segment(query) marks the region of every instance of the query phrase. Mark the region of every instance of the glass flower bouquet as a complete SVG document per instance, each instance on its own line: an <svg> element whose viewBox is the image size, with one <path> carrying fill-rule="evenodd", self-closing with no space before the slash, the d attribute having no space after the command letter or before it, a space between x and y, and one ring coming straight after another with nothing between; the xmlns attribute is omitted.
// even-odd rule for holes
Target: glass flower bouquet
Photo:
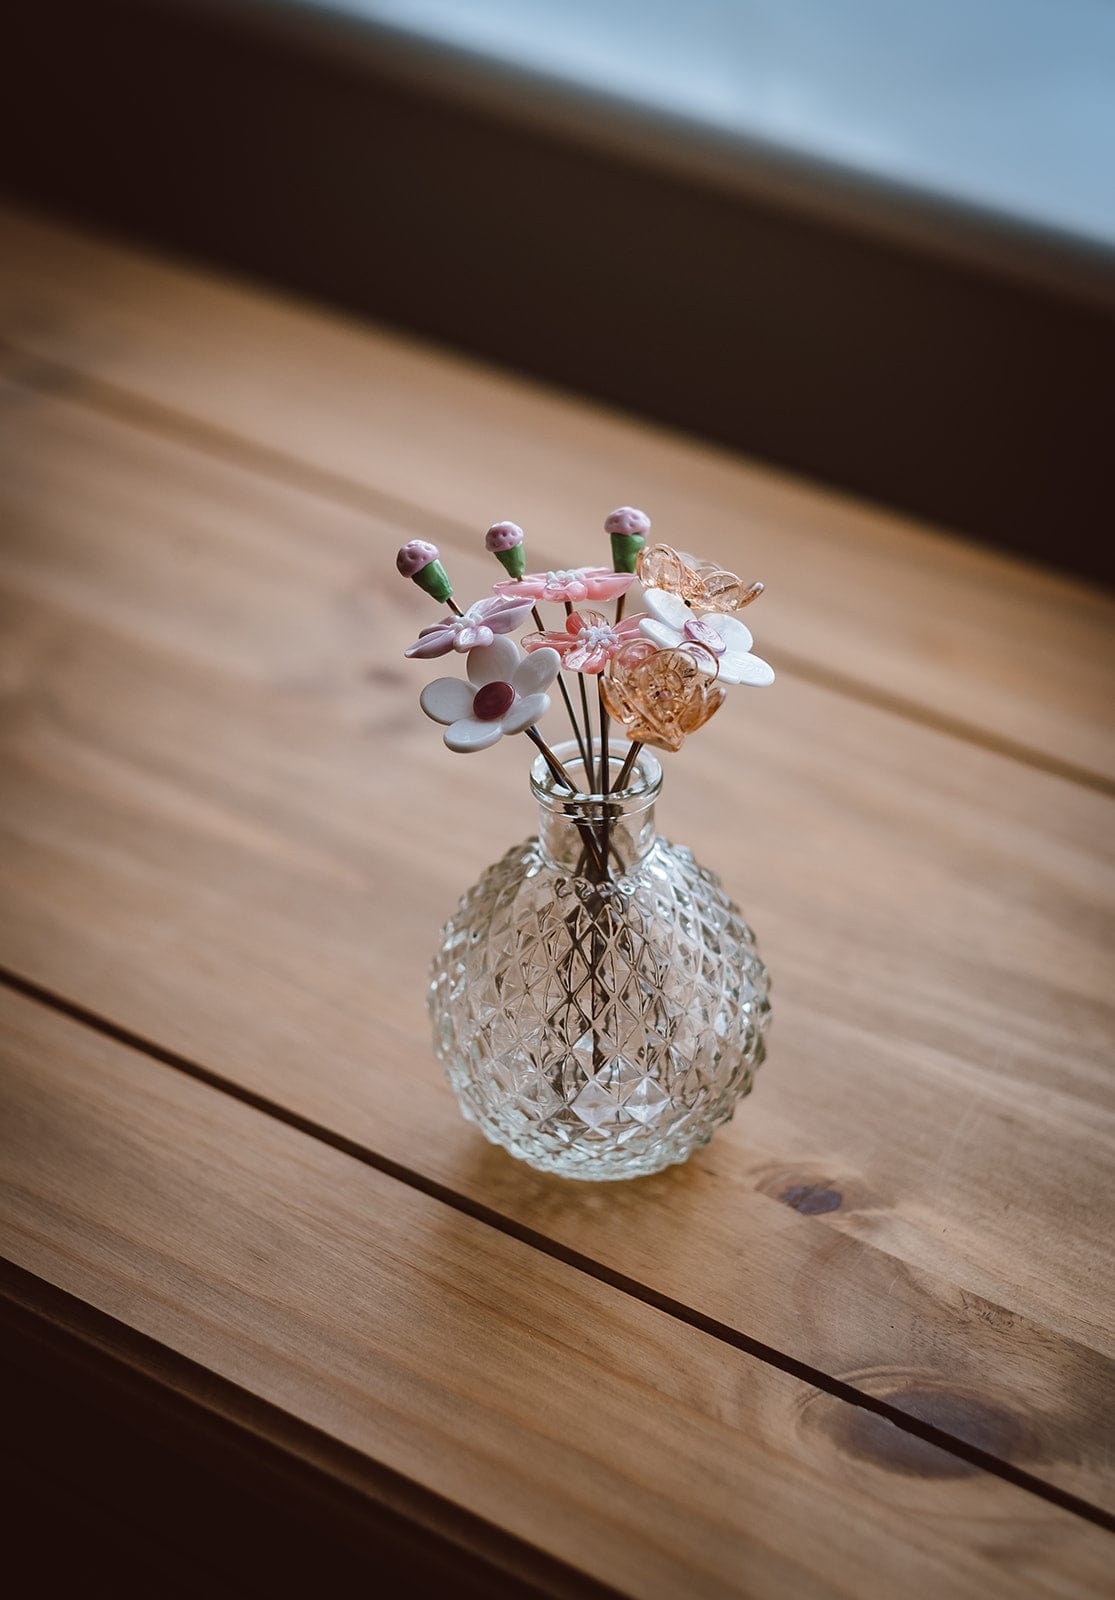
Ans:
<svg viewBox="0 0 1115 1600"><path fill-rule="evenodd" d="M648 546L649 518L625 506L606 518L613 566L526 573L522 529L505 521L489 528L485 545L508 573L489 596L461 610L435 546L417 539L398 551L397 569L449 610L404 653L415 660L463 653L466 677L437 677L420 693L422 711L445 728L444 743L453 752L481 751L508 735L525 734L538 751L529 779L539 810L539 832L486 870L446 925L433 965L428 1001L436 1048L464 1113L491 1140L537 1168L583 1179L631 1178L683 1160L729 1118L763 1058L769 984L751 932L713 874L655 832L654 809L663 774L654 750L674 752L722 706L726 685L768 686L775 673L751 651L752 636L738 615L764 588L664 545ZM538 731L556 680L572 736L553 745ZM624 614L635 581L642 585L641 612ZM556 627L546 628L541 606L557 606Z"/></svg>

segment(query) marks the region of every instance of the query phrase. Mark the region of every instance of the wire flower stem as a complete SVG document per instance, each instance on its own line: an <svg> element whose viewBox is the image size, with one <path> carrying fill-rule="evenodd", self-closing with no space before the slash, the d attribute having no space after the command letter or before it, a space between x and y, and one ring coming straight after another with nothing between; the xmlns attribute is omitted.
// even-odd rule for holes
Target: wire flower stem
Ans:
<svg viewBox="0 0 1115 1600"><path fill-rule="evenodd" d="M610 793L621 792L626 784L642 746L641 741L632 741L626 757Z"/></svg>
<svg viewBox="0 0 1115 1600"><path fill-rule="evenodd" d="M595 870L596 880L601 883L608 877L606 859L602 857L592 825L587 819L576 817L573 806L566 806L566 814L572 817L581 835L586 857L591 859ZM523 731L541 753L555 780L570 791L574 797L577 793L563 765L542 738L536 727L532 726Z"/></svg>
<svg viewBox="0 0 1115 1600"><path fill-rule="evenodd" d="M595 786L594 764L592 757L592 735L589 716L589 708L585 683L583 673L578 673L578 680L582 706L584 725L584 736L583 741L578 737L585 768L587 792L594 792ZM564 606L567 619L573 615L574 607L570 601L565 601Z"/></svg>
<svg viewBox="0 0 1115 1600"><path fill-rule="evenodd" d="M600 733L600 792L606 796L610 789L609 772L610 757L609 744L609 717L605 706L601 683L598 677L598 702ZM610 836L612 808L605 804L601 828L601 853L606 867L611 848Z"/></svg>
<svg viewBox="0 0 1115 1600"><path fill-rule="evenodd" d="M565 768L541 736L536 726L530 726L524 730L527 736L535 745L543 756L554 779L573 794L578 793Z"/></svg>
<svg viewBox="0 0 1115 1600"><path fill-rule="evenodd" d="M587 728L584 734L577 721L572 702L566 683L559 672L557 683L567 711L581 758L585 768L587 780L591 789L591 765L587 740ZM539 632L546 632L537 605L532 607L532 617ZM567 604L567 614L572 608Z"/></svg>
<svg viewBox="0 0 1115 1600"><path fill-rule="evenodd" d="M581 758L586 770L586 776L590 770L590 762L585 740L575 714L568 687L559 673L557 684L567 711Z"/></svg>
<svg viewBox="0 0 1115 1600"><path fill-rule="evenodd" d="M592 754L592 737L590 721L589 705L584 673L577 674L584 721L586 750L585 759L586 784L588 792L595 792L596 788L595 767Z"/></svg>

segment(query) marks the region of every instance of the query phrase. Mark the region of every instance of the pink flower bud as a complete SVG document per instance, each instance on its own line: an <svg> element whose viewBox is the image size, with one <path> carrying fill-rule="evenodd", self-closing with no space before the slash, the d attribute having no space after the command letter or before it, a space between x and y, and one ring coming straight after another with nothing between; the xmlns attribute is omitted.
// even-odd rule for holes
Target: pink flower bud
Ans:
<svg viewBox="0 0 1115 1600"><path fill-rule="evenodd" d="M631 507L624 506L616 509L606 518L604 529L609 535L645 536L649 533L651 526L650 518L642 511Z"/></svg>
<svg viewBox="0 0 1115 1600"><path fill-rule="evenodd" d="M485 548L490 553L499 554L522 544L524 536L522 528L512 522L504 521L492 524L486 533Z"/></svg>
<svg viewBox="0 0 1115 1600"><path fill-rule="evenodd" d="M403 577L412 578L432 562L438 559L439 551L435 545L425 540L415 539L403 545L398 552L396 562L398 571Z"/></svg>

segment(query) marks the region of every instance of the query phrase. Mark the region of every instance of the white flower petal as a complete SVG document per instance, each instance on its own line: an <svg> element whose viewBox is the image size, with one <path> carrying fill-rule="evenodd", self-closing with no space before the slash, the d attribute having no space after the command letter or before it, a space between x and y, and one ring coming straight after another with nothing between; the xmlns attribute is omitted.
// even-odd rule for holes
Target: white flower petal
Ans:
<svg viewBox="0 0 1115 1600"><path fill-rule="evenodd" d="M535 723L550 710L550 697L544 693L535 693L525 696L519 697L509 711L501 720L500 725L504 733L509 734L519 733Z"/></svg>
<svg viewBox="0 0 1115 1600"><path fill-rule="evenodd" d="M668 591L651 587L646 589L643 596L643 605L653 618L679 632L683 630L687 621L693 619L694 614L679 596Z"/></svg>
<svg viewBox="0 0 1115 1600"><path fill-rule="evenodd" d="M650 619L643 619L640 624L640 630L643 635L662 648L667 649L676 647L681 641L683 636L679 630L661 622Z"/></svg>
<svg viewBox="0 0 1115 1600"><path fill-rule="evenodd" d="M713 613L703 616L701 620L713 628L720 635L729 651L744 653L750 651L753 643L753 638L748 628L737 618L728 614Z"/></svg>
<svg viewBox="0 0 1115 1600"><path fill-rule="evenodd" d="M767 686L774 682L775 676L773 669L764 661L755 655L744 652L728 651L719 658L719 681L730 684L745 684L751 686Z"/></svg>
<svg viewBox="0 0 1115 1600"><path fill-rule="evenodd" d="M461 679L444 677L427 684L420 696L420 706L424 713L434 721L448 725L470 714L475 691Z"/></svg>
<svg viewBox="0 0 1115 1600"><path fill-rule="evenodd" d="M482 721L472 718L465 718L454 723L444 734L444 742L449 749L461 753L468 753L486 748L496 743L502 737L503 729L499 721Z"/></svg>
<svg viewBox="0 0 1115 1600"><path fill-rule="evenodd" d="M529 653L516 669L511 681L514 688L522 694L528 695L544 689L552 683L561 665L561 657L558 651L549 647L543 647Z"/></svg>
<svg viewBox="0 0 1115 1600"><path fill-rule="evenodd" d="M495 637L489 645L470 652L467 665L467 675L476 688L495 681L510 681L520 659L519 649L514 640L505 635Z"/></svg>

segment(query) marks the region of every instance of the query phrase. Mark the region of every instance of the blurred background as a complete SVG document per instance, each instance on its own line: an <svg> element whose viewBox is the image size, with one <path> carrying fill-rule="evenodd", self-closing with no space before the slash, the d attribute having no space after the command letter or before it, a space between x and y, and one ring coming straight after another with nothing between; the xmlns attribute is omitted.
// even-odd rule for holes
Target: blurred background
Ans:
<svg viewBox="0 0 1115 1600"><path fill-rule="evenodd" d="M404 327L1006 548L1091 576L1109 576L1115 353L1115 6L1103 0L626 0L37 0L10 23L0 173L17 200Z"/></svg>

